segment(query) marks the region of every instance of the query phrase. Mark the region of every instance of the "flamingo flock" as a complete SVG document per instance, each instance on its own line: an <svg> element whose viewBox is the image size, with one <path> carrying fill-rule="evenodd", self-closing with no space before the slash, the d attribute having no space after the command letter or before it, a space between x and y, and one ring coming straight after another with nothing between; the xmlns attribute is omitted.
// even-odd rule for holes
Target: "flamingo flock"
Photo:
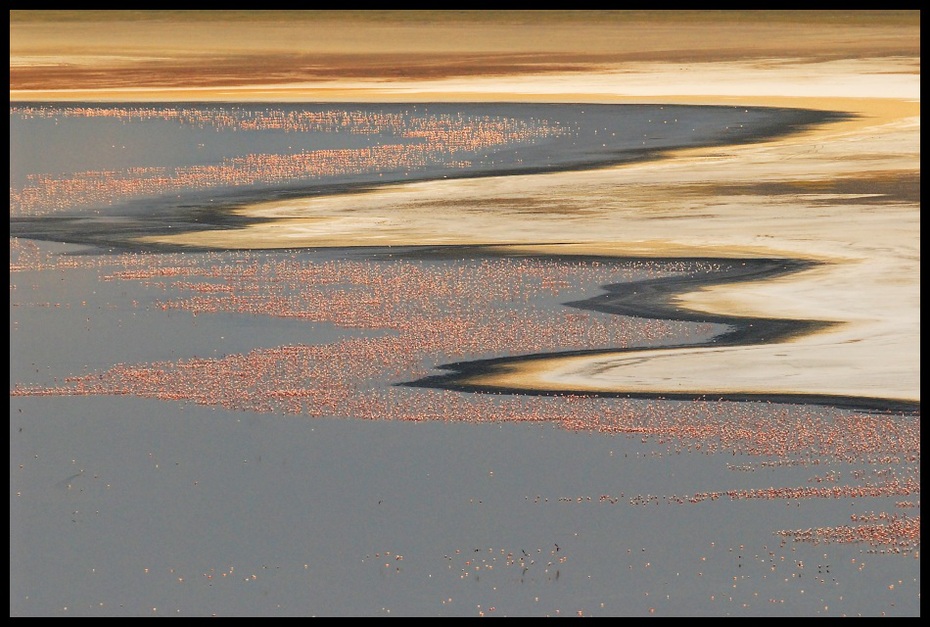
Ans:
<svg viewBox="0 0 930 627"><path fill-rule="evenodd" d="M874 553L912 555L917 556L920 544L920 516L885 515L881 521L867 524L809 528L790 531L779 531L778 535L799 542L806 542L814 544L843 543L864 543L869 545Z"/></svg>
<svg viewBox="0 0 930 627"><path fill-rule="evenodd" d="M502 139L522 142L572 132L556 121L532 118L525 120L500 116L478 116L461 113L432 113L427 106L413 106L402 111L335 109L285 109L272 105L254 108L231 106L192 107L169 105L159 107L140 105L121 106L13 105L10 112L25 119L112 118L126 124L154 120L172 121L182 126L220 130L249 131L320 132L329 133L342 131L359 134L389 134L404 137L420 137L441 142L448 134L474 127L484 136L496 133Z"/></svg>
<svg viewBox="0 0 930 627"><path fill-rule="evenodd" d="M87 107L11 106L11 114L26 119L111 118L128 125L157 119L224 132L259 132L278 131L295 134L292 148L284 153L253 153L224 157L219 162L179 166L146 165L114 169L93 169L69 173L31 173L21 187L10 186L10 216L38 216L82 208L100 208L134 199L197 191L258 185L282 185L302 181L323 181L351 175L399 172L407 175L430 165L456 169L469 168L475 155L511 146L528 144L569 132L555 122L482 115L438 114L417 111L391 112L340 110L309 111L273 109L151 107ZM314 133L341 132L379 137L369 146L352 148L319 148Z"/></svg>
<svg viewBox="0 0 930 627"><path fill-rule="evenodd" d="M295 319L362 331L324 343L300 343L217 357L188 357L172 361L114 365L51 383L16 383L10 396L134 396L241 411L368 420L552 424L567 430L633 438L667 448L665 454L725 455L746 460L727 467L742 472L802 465L824 468L804 486L709 490L687 495L582 496L565 498L573 503L693 504L752 499L778 500L896 498L900 504L919 495L920 417L864 413L820 407L714 401L668 402L597 398L578 395L533 396L464 393L393 385L431 374L436 366L456 360L531 353L676 342L713 331L706 325L583 312L552 304L597 294L604 284L715 270L713 262L636 262L594 263L526 257L461 259L453 263L414 259L320 260L301 253L128 254L66 257L43 254L36 244L12 238L11 243L11 291L19 273L38 269L66 271L76 268L97 268L101 282L135 282L163 296L134 306L206 316L218 313ZM863 522L857 525L781 534L799 541L863 541L899 550L920 533L918 515ZM837 463L867 465L873 470L837 471ZM21 306L57 306L61 303L15 303ZM890 466L918 469L910 474L895 472Z"/></svg>

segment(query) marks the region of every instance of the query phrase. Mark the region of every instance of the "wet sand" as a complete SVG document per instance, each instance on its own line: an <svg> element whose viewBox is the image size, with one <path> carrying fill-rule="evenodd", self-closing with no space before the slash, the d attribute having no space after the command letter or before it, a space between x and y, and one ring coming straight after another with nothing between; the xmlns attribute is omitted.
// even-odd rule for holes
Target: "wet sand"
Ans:
<svg viewBox="0 0 930 627"><path fill-rule="evenodd" d="M612 369L623 368L635 371L652 358L661 366L661 353L677 359L684 354L707 362L707 355L755 345L789 343L777 356L785 359L792 357L790 343L808 335L827 332L835 324L816 320L795 320L712 314L674 305L674 298L693 289L752 281L771 281L776 277L809 270L819 264L780 260L750 259L736 261L713 260L721 269L709 276L703 273L603 286L604 293L581 301L567 302L566 307L661 320L675 320L725 325L730 329L703 341L694 341L676 346L663 346L660 351L630 349L577 351L558 354L532 354L456 363L443 366L448 374L427 376L408 385L478 392L561 394L621 398L655 398L675 400L697 400L762 401L778 403L823 405L872 411L920 413L920 402L893 395L871 397L851 391L841 394L825 394L792 387L790 381L780 392L768 381L761 385L757 378L771 374L758 367L747 373L715 372L718 384L691 391L667 384L668 377L658 377L654 382L645 377L622 387ZM766 390L762 393L753 393L760 387ZM528 379L538 384L526 386Z"/></svg>
<svg viewBox="0 0 930 627"><path fill-rule="evenodd" d="M325 50L304 42L299 54L341 55L373 28L417 36L369 40L348 63L326 63L328 76L289 76L257 86L249 72L208 85L201 74L171 73L184 87L155 79L129 91L82 81L80 70L72 75L72 88L51 92L31 90L29 75L49 71L35 59L48 23L32 18L11 45L11 98L102 99L350 99L363 101L500 100L732 104L803 107L849 113L854 118L758 145L683 151L663 160L596 171L429 182L387 187L365 193L258 203L234 211L254 223L241 228L142 238L140 242L209 248L279 248L302 246L516 245L528 251L645 256L772 257L821 261L819 268L775 280L708 287L677 295L678 307L717 314L829 322L821 332L779 343L727 349L680 349L638 353L632 369L629 355L548 359L469 382L512 389L721 393L848 395L919 402L919 38L919 15L912 14L758 14L758 21L723 13L709 25L706 16L641 13L593 21L582 13L549 16L506 35L509 13L492 25L472 14L453 26L478 36L468 46L479 66L493 50L501 62L488 76L458 65L443 76L410 62L445 45L432 38L451 27L444 16L397 16L376 27L361 16L335 24L322 18L301 28L330 28ZM266 29L292 33L269 15L244 51L259 63L271 60ZM165 48L177 59L204 54L215 25L201 21L204 41L192 45L168 36ZM520 55L541 54L540 34L549 53L595 53L598 58L528 65ZM111 56L127 52L133 20L107 25ZM380 66L364 70L376 54L394 53L401 71L384 76ZM92 21L73 33L78 40L100 31ZM700 33L681 28L680 19L702 19ZM873 188L906 190L916 176L916 193L873 193ZM89 68L116 58L104 55L86 62ZM234 20L222 28L254 28ZM703 27L721 31L711 38ZM580 27L590 37L576 38Z"/></svg>

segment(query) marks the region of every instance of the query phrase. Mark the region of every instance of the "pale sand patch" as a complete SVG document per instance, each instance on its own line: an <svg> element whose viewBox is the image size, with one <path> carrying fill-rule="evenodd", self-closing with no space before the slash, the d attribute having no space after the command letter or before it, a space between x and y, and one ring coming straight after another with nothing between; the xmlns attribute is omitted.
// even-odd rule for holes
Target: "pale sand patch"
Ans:
<svg viewBox="0 0 930 627"><path fill-rule="evenodd" d="M678 151L669 160L626 165L603 170L424 182L386 186L375 191L264 202L232 210L234 214L272 220L240 228L141 238L144 242L213 247L281 248L295 246L357 245L585 243L620 255L643 249L643 239L662 243L665 254L697 254L707 246L701 233L718 230L720 226L692 213L709 202L694 195L675 194L692 184L729 185L745 182L822 180L878 172L919 170L919 102L874 99L800 100L795 105L847 111L855 107L857 117L770 142L748 146L703 148ZM785 248L762 228L753 241L728 242L754 257L798 252L795 247ZM667 237L667 227L659 237L653 230L658 219L688 234L687 242ZM809 216L775 216L769 218L784 226L802 220L796 229L808 229ZM731 212L737 219L747 198L722 198L718 207L740 201ZM817 257L816 248L804 246L806 257ZM618 212L634 223L617 222ZM761 226L766 220L761 212L755 216ZM766 99L753 99L742 104L758 104ZM783 202L779 197L758 202ZM778 105L787 105L791 99L783 98ZM636 224L637 216L648 221Z"/></svg>

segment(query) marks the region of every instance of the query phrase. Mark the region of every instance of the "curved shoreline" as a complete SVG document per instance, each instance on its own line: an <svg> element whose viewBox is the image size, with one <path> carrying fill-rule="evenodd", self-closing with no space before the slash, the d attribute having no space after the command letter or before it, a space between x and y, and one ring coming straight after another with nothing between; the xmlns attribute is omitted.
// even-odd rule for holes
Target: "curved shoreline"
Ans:
<svg viewBox="0 0 930 627"><path fill-rule="evenodd" d="M826 264L792 261L794 270L730 280L697 282L677 287L682 307L660 306L652 314L741 322L738 333L719 343L650 350L650 356L711 347L732 350L700 359L696 370L691 356L679 353L683 387L694 392L656 390L656 382L670 377L664 370L653 370L639 390L590 368L591 356L630 355L632 349L497 359L492 372L469 369L469 376L452 377L472 390L513 390L521 393L578 394L658 398L792 399L796 402L862 407L862 397L878 410L901 408L919 412L919 387L912 397L913 370L901 377L900 365L910 363L911 348L904 347L890 375L882 371L883 345L901 340L888 325L903 321L908 329L914 322L887 308L871 294L864 303L856 294L863 272L884 295L910 263L900 266L900 249L887 256L898 228L913 235L912 219L897 199L874 194L868 161L856 161L857 176L836 157L850 140L858 150L879 131L878 152L868 157L881 167L874 176L897 172L897 144L890 146L896 126L876 126L863 109L857 109L844 121L762 143L734 146L730 149L684 148L675 152L676 158L580 172L433 181L385 187L358 194L340 194L307 199L308 207L259 210L252 208L226 216L233 222L266 225L270 230L239 231L253 248L372 246L498 245L533 255L561 249L586 257L600 250L605 256L662 259L688 257L742 259L815 259ZM809 338L790 346L797 387L786 391L781 387L784 363L771 370L754 355L731 349L772 346L749 341L758 328L756 337ZM724 378L732 389L739 384L729 376L757 369L777 385L745 385L736 391L715 389ZM754 212L745 212L745 200L731 201L729 194L745 194L744 182L768 182L771 187L754 196ZM527 233L488 224L484 212L470 214L473 208L504 211L504 223L528 225ZM823 182L845 175L849 183L823 196L836 199L824 208L816 203ZM585 215L596 207L596 218L573 222L568 240L561 221L577 208ZM201 249L231 248L237 229L216 230L219 246L204 245ZM302 234L305 223L294 210L329 215ZM611 292L587 305L622 307L624 299ZM887 230L893 214L904 219L887 232L870 229L871 219ZM869 196L881 212L846 201ZM564 369L589 357L588 368L579 374ZM801 328L795 319L848 322L844 325L812 322ZM723 373L722 379L708 380L704 364ZM897 289L884 298L914 297ZM254 245L257 238L269 238L275 245ZM526 222L526 211L540 214L540 219ZM824 362L834 369L825 375L818 368ZM627 300L631 313L643 304ZM797 211L782 210L786 198ZM512 376L517 363L524 367L520 376ZM730 284L736 289L703 290ZM869 344L869 352L849 348ZM838 327L842 332L817 340ZM437 221L448 209L452 218ZM777 275L791 276L779 285ZM550 212L552 205L570 209ZM637 202L648 210L640 216ZM849 368L859 368L845 380ZM516 232L524 241L512 241Z"/></svg>
<svg viewBox="0 0 930 627"><path fill-rule="evenodd" d="M678 296L681 307L716 314L845 322L776 346L680 349L675 358L648 363L638 378L647 392L672 373L689 389L712 390L721 382L776 394L787 387L822 397L868 395L919 404L919 47L916 54L905 58L853 58L843 63L778 57L772 65L756 63L632 63L619 78L615 68L565 78L556 85L522 76L512 80L429 81L371 84L295 85L288 95L335 101L350 93L352 101L494 100L764 105L849 112L855 118L762 143L729 149L682 149L671 159L563 175L516 176L409 184L364 194L311 199L302 210L324 219L304 220L288 207L250 207L236 219L274 218L249 230L223 229L204 248L264 248L502 244L531 255L558 249L577 253L662 259L672 257L784 258L817 260L830 264L781 278L707 288ZM622 388L624 381L590 369L572 372L549 359L550 374L530 373L546 385L556 378L559 389ZM502 212L500 223L487 224L487 211ZM265 100L282 91L262 91ZM889 186L911 191L888 193ZM572 210L583 216L568 221Z"/></svg>
<svg viewBox="0 0 930 627"><path fill-rule="evenodd" d="M848 112L852 117L753 145L678 149L667 158L567 173L520 174L396 185L223 214L194 206L249 202L241 195L167 196L147 222L145 204L124 205L147 174L117 172L111 186L87 189L83 165L136 165L105 133L62 144L60 134L23 133L39 167L11 168L11 215L14 186L36 189L21 215L70 211L119 196L116 218L99 235L130 242L112 249L11 238L11 615L677 616L920 616L920 11L91 11L11 11L11 99L100 102L206 100L262 103L533 102L756 105ZM131 236L158 234L217 220L211 246L137 244ZM199 132L145 129L167 148L190 144L193 159L220 152ZM237 132L238 150L275 156L268 143ZM412 379L449 376L449 386L411 387ZM190 164L153 151L142 165ZM38 206L56 188L78 202ZM457 365L468 388L450 392ZM26 171L64 177L28 180ZM48 232L70 227L48 220Z"/></svg>
<svg viewBox="0 0 930 627"><path fill-rule="evenodd" d="M494 153L507 157L495 165L477 161L463 170L438 161L402 175L394 171L343 175L333 175L330 180L261 181L240 187L233 185L166 193L151 197L112 197L110 205L35 215L10 216L10 236L128 249L163 250L259 249L314 247L314 241L294 243L287 230L301 220L315 220L289 208L300 202L342 201L346 196L390 193L407 185L586 172L671 160L691 151L723 150L781 140L826 126L854 122L860 115L850 112L803 107L725 104L559 103L460 103L464 107L486 115L523 115L527 120L543 114L565 120L567 126L588 134L607 119L623 119L624 113L677 116L691 110L696 116L715 111L721 127L697 140L684 131L659 137L656 145L633 146L627 137L614 145L589 138L569 143L553 139L551 147L515 144L495 148ZM409 102L383 104L393 110L401 106L438 107L440 113L457 110L452 103ZM250 237L254 229L272 228L280 239ZM379 105L361 102L341 105L342 109L360 108L377 111ZM193 106L212 108L232 103L177 103L174 107ZM743 112L763 118L735 126ZM10 107L19 107L61 105L24 102ZM287 206L283 213L266 211L269 206ZM129 107L155 104L136 102L123 105ZM538 153L524 162L527 150ZM75 106L101 106L90 103L75 103ZM691 121L698 126L708 121ZM519 152L521 159L510 161Z"/></svg>
<svg viewBox="0 0 930 627"><path fill-rule="evenodd" d="M643 351L660 352L683 348L737 346L780 343L788 339L826 329L838 324L824 321L781 319L710 314L676 306L671 302L674 296L705 286L756 280L790 274L821 265L815 262L781 259L726 259L715 260L728 264L728 268L708 277L693 274L602 286L606 293L583 300L566 302L564 306L613 314L671 321L688 321L729 325L731 329L714 336L708 341L649 347L586 350L531 354L449 363L437 367L448 372L398 384L402 386L444 389L465 392L551 396L574 396L666 400L740 401L788 404L808 404L884 413L920 414L920 402L885 398L822 394L788 393L677 392L615 391L563 388L544 389L540 386L523 386L489 383L497 376L539 361L583 356L616 355ZM655 259L655 261L688 261L683 258ZM613 262L624 258L612 257Z"/></svg>

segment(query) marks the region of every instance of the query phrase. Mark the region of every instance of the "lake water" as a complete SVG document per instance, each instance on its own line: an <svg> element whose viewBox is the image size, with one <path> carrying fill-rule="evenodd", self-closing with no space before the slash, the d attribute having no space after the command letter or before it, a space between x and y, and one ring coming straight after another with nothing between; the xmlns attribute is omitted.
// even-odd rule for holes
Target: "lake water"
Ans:
<svg viewBox="0 0 930 627"><path fill-rule="evenodd" d="M11 615L518 616L564 615L751 616L919 615L919 416L777 403L473 393L405 385L455 362L542 353L707 342L729 328L711 320L655 320L565 306L603 293L601 285L721 272L720 260L648 260L501 254L490 248L360 248L259 251L140 246L137 236L235 226L228 209L260 199L339 193L403 181L578 169L657 158L674 148L752 141L837 117L830 114L762 108L574 105L191 105L11 105Z"/></svg>

